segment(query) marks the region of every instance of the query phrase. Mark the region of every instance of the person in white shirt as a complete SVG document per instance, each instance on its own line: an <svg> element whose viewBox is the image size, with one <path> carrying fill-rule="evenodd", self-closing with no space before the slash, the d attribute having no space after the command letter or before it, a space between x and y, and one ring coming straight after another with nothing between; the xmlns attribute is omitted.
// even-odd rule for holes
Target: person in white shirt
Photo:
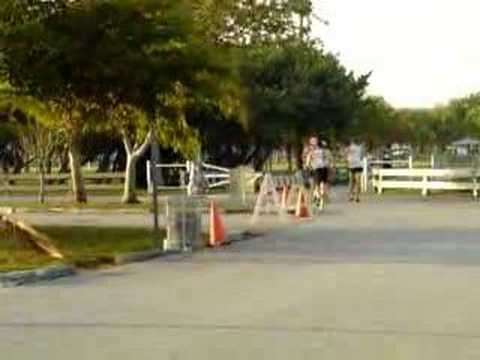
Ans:
<svg viewBox="0 0 480 360"><path fill-rule="evenodd" d="M363 147L355 142L356 141L352 139L346 149L346 156L349 169L349 201L353 201L360 202L360 195L361 177L363 170L363 165L362 161L363 155Z"/></svg>
<svg viewBox="0 0 480 360"><path fill-rule="evenodd" d="M323 208L323 203L328 191L329 170L330 162L330 156L325 142L319 143L318 137L314 136L310 138L309 146L310 145L306 160L306 167L312 169L313 174L314 186L313 196L315 202L318 207Z"/></svg>

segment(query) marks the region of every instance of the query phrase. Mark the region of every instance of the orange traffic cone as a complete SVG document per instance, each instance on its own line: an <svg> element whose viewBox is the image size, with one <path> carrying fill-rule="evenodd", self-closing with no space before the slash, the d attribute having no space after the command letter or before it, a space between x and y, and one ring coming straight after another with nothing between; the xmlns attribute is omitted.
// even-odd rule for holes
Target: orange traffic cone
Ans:
<svg viewBox="0 0 480 360"><path fill-rule="evenodd" d="M281 197L281 209L286 210L288 207L288 200L289 190L287 185L284 185Z"/></svg>
<svg viewBox="0 0 480 360"><path fill-rule="evenodd" d="M301 218L308 218L309 216L309 212L307 206L306 207L305 195L303 190L300 190L299 193L296 209L295 214L296 217Z"/></svg>
<svg viewBox="0 0 480 360"><path fill-rule="evenodd" d="M213 201L210 204L210 212L209 216L210 220L209 231L209 245L212 247L218 247L224 245L226 240L225 229L216 205Z"/></svg>

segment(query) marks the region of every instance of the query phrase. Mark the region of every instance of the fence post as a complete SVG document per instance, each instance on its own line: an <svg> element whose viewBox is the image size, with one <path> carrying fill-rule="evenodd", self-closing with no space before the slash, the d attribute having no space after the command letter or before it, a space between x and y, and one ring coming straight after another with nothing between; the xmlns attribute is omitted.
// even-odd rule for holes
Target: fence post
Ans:
<svg viewBox="0 0 480 360"><path fill-rule="evenodd" d="M180 172L180 188L182 191L183 192L187 190L186 187L186 171L182 170Z"/></svg>
<svg viewBox="0 0 480 360"><path fill-rule="evenodd" d="M422 196L425 197L428 195L428 176L424 175L422 180L423 184L422 192Z"/></svg>
<svg viewBox="0 0 480 360"><path fill-rule="evenodd" d="M430 163L431 161L431 168L434 169L435 167L435 156L433 152L431 155Z"/></svg>
<svg viewBox="0 0 480 360"><path fill-rule="evenodd" d="M409 169L413 169L413 159L412 155L409 155L408 162Z"/></svg>
<svg viewBox="0 0 480 360"><path fill-rule="evenodd" d="M366 157L364 157L363 161L363 165L362 184L362 192L365 193L368 191L368 158Z"/></svg>
<svg viewBox="0 0 480 360"><path fill-rule="evenodd" d="M151 182L152 186L152 194L151 192L152 197L153 217L153 231L154 243L157 249L163 249L163 246L159 237L159 222L158 199L156 177L155 173L156 167L155 159L153 158L149 163L150 166L146 174L150 173Z"/></svg>
<svg viewBox="0 0 480 360"><path fill-rule="evenodd" d="M378 194L382 194L383 193L383 189L382 184L383 178L382 169L379 169L378 172L378 177L377 190Z"/></svg>
<svg viewBox="0 0 480 360"><path fill-rule="evenodd" d="M150 160L147 160L146 165L146 169L147 169L146 173L147 177L147 188L148 194L152 194L153 189L152 187L151 170L151 164Z"/></svg>
<svg viewBox="0 0 480 360"><path fill-rule="evenodd" d="M474 199L477 199L478 197L478 185L477 176L478 175L474 174L473 179L473 195Z"/></svg>

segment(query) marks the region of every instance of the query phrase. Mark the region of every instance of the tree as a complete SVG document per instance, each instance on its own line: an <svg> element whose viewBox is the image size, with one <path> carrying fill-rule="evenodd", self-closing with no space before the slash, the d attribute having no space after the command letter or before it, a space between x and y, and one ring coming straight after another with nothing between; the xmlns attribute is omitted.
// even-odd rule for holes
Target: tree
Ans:
<svg viewBox="0 0 480 360"><path fill-rule="evenodd" d="M351 127L351 135L361 136L368 144L369 148L374 148L385 145L406 140L408 131L407 124L402 118L396 110L381 97L368 96L364 99L356 117Z"/></svg>
<svg viewBox="0 0 480 360"><path fill-rule="evenodd" d="M38 200L42 205L45 201L45 176L50 162L55 151L63 141L62 133L55 129L50 128L35 120L36 119L29 118L25 124L17 124L17 132L20 137L20 141L23 148L26 152L34 156L33 164L37 166L39 177L39 195Z"/></svg>
<svg viewBox="0 0 480 360"><path fill-rule="evenodd" d="M79 66L89 55L71 37L73 33L82 34L88 26L80 21L77 8L65 1L39 2L34 0L25 3L24 13L17 16L16 9L17 2L7 1L1 9L0 19L9 19L0 25L3 31L0 35L0 77L7 79L11 86L15 88L20 96L31 96L49 107L51 112L58 114L49 121L56 121L55 125L65 131L66 137L69 147L69 155L74 197L77 202L85 202L87 198L81 171L80 139L82 133L88 126L88 120L93 107L84 95L94 96L96 92L90 92L95 86L86 79L78 76L83 69Z"/></svg>
<svg viewBox="0 0 480 360"><path fill-rule="evenodd" d="M170 146L184 154L192 154L192 144L196 144L196 132L186 127L182 106L191 101L202 101L206 98L216 97L222 101L228 101L232 76L229 58L226 58L224 49L214 48L214 44L207 39L205 29L193 18L194 22L188 14L196 13L187 1L146 2L149 6L145 8L140 7L133 0L120 7L114 2L105 2L92 10L93 14L101 12L102 16L94 25L100 29L108 27L110 31L94 41L98 43L95 61L102 63L102 68L96 73L96 80L102 84L103 89L97 92L96 101L121 134L127 155L125 192L123 198L123 202L136 202L135 187L135 168L137 160L147 149L153 137L161 141L163 146ZM122 54L121 62L116 59L115 54ZM168 24L167 30L160 24Z"/></svg>
<svg viewBox="0 0 480 360"><path fill-rule="evenodd" d="M442 106L438 106L432 109L401 109L396 112L400 123L407 129L404 141L409 142L418 147L420 152L424 152L427 148L433 148L437 146L444 148L453 141L466 136L474 136L480 134L480 94L473 94L462 98L453 99L447 104Z"/></svg>
<svg viewBox="0 0 480 360"><path fill-rule="evenodd" d="M281 48L269 47L254 50L242 70L242 77L248 90L248 104L250 120L249 128L254 133L258 150L267 145L266 157L272 148L286 142L291 144L296 150L297 165L301 167L302 140L311 133L320 133L324 136L334 136L344 132L361 105L368 79L368 75L357 77L342 66L336 57L308 43L295 42Z"/></svg>
<svg viewBox="0 0 480 360"><path fill-rule="evenodd" d="M4 89L0 94L0 105L9 107L11 116L10 124L18 139L19 144L24 152L29 157L24 162L30 165L36 165L38 170L39 178L39 202L44 204L45 198L45 175L55 152L64 141L62 132L57 129L51 127L51 119L57 115L52 113L47 106L33 98L16 94L10 89Z"/></svg>
<svg viewBox="0 0 480 360"><path fill-rule="evenodd" d="M213 38L215 42L237 47L259 47L267 45L287 43L293 39L303 38L307 40L310 30L300 19L308 18L313 11L310 0L286 0L268 1L246 0L221 0L215 1L195 0L198 6L200 19L207 27L209 31L209 37Z"/></svg>
<svg viewBox="0 0 480 360"><path fill-rule="evenodd" d="M119 128L128 154L135 154L128 131L136 122L128 121L126 127L124 118L116 116L126 108L136 108L148 122L150 129L144 134L149 134L141 143L147 145L141 147L142 153L148 144L157 119L164 128L167 115L158 112L165 107L163 103L181 85L183 95L192 98L211 89L213 84L227 75L229 62L220 56L221 52L208 46L204 28L190 18L192 7L188 0L126 0L120 3L112 0L68 3L61 7L55 6L54 1L48 11L38 14L29 7L30 17L19 16L15 21L11 21L11 7L5 7L1 18L9 18L1 26L7 30L0 37L0 75L8 79L11 85L24 94L34 97L54 108L61 116L57 125L66 131L69 148L70 165L76 202L86 202L86 194L81 174L80 140L85 132L99 121L106 122L113 118L122 118ZM181 116L167 119L172 122L181 121L172 127L182 126ZM134 199L134 195L125 195L124 200ZM134 172L129 168L126 176L133 176ZM175 138L169 137L168 142L178 142ZM127 163L128 168L134 163L131 158ZM133 184L135 179L127 179L127 184ZM136 132L132 137L137 137L142 131ZM139 127L143 128L144 124L140 121Z"/></svg>

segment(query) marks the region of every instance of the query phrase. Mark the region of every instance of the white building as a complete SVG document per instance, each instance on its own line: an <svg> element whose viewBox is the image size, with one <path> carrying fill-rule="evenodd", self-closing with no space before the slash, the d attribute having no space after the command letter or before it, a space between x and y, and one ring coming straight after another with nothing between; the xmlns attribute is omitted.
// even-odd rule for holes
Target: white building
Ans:
<svg viewBox="0 0 480 360"><path fill-rule="evenodd" d="M480 140L474 138L468 137L464 138L456 141L450 144L449 149L451 149L456 155L461 156L466 156L470 154L475 154L479 153L480 145Z"/></svg>

